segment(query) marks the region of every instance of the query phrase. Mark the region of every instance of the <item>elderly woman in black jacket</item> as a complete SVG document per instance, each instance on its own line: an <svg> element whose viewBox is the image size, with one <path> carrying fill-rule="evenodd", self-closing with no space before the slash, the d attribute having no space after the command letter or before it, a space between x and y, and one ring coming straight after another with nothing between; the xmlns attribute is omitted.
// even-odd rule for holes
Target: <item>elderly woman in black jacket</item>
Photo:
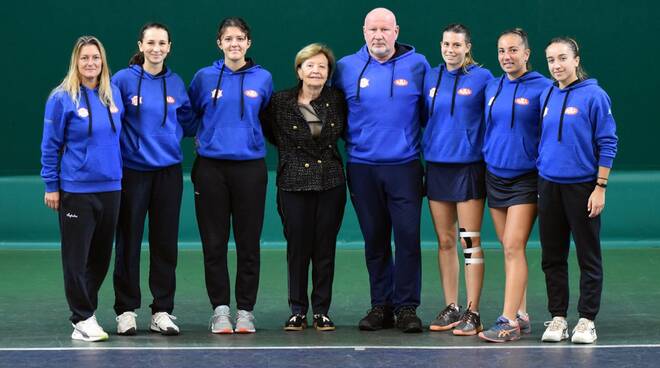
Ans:
<svg viewBox="0 0 660 368"><path fill-rule="evenodd" d="M314 328L323 331L335 330L335 326L328 316L332 292L336 239L342 221L346 199L345 179L342 161L336 145L346 123L346 105L342 92L326 85L334 66L334 57L332 51L324 45L313 43L298 52L295 59L295 68L299 82L295 88L275 93L263 114L264 133L269 141L278 147L279 159L277 172L278 208L282 220L287 247L289 303L292 315L285 323L284 329L288 331L300 331L307 326L307 310L309 305L307 291L309 265L311 260L313 288L311 296Z"/></svg>

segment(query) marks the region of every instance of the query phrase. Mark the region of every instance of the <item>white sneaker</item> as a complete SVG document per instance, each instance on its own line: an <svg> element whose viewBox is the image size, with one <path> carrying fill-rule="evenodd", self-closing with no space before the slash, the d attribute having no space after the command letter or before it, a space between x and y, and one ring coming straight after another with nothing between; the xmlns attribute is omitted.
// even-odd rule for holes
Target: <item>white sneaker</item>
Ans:
<svg viewBox="0 0 660 368"><path fill-rule="evenodd" d="M131 311L128 311L123 313L116 317L117 325L117 335L135 335L137 330L136 321L137 314Z"/></svg>
<svg viewBox="0 0 660 368"><path fill-rule="evenodd" d="M235 333L255 333L256 331L254 323L254 316L252 312L244 310L238 310L237 315Z"/></svg>
<svg viewBox="0 0 660 368"><path fill-rule="evenodd" d="M72 325L74 328L71 338L75 340L80 340L90 342L107 340L109 336L108 335L97 322L95 315L94 315L89 318Z"/></svg>
<svg viewBox="0 0 660 368"><path fill-rule="evenodd" d="M597 338L595 326L594 322L588 319L584 318L580 318L577 324L573 330L571 341L574 343L583 344L591 344L595 342Z"/></svg>
<svg viewBox="0 0 660 368"><path fill-rule="evenodd" d="M176 317L165 312L157 312L151 316L150 331L162 333L160 334L165 335L179 335L179 327L173 323L173 320L176 320Z"/></svg>
<svg viewBox="0 0 660 368"><path fill-rule="evenodd" d="M221 305L215 308L213 316L211 318L211 332L218 334L231 334L234 332L232 324L230 320L230 311L229 306L225 305Z"/></svg>
<svg viewBox="0 0 660 368"><path fill-rule="evenodd" d="M566 319L563 317L554 317L552 321L547 321L543 324L547 327L545 331L542 336L542 342L559 342L563 340L568 339L568 325Z"/></svg>

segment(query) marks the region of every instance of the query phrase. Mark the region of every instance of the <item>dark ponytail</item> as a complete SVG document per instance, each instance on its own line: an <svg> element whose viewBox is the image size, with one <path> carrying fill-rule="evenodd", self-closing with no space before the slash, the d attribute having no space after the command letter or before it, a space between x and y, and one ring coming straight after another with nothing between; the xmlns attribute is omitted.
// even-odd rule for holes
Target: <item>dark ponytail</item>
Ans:
<svg viewBox="0 0 660 368"><path fill-rule="evenodd" d="M150 22L145 24L144 24L140 30L138 37L138 41L142 42L146 30L153 28L162 29L166 31L168 37L168 41L171 42L171 38L169 30L165 24L154 22ZM129 60L129 65L143 65L145 60L144 59L144 54L140 51L138 47L136 51L133 55Z"/></svg>

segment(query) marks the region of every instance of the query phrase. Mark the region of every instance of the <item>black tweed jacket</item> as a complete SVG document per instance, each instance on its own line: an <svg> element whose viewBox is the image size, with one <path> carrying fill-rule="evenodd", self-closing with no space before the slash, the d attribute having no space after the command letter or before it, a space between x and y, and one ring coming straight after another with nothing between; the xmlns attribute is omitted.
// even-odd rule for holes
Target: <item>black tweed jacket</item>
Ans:
<svg viewBox="0 0 660 368"><path fill-rule="evenodd" d="M317 113L323 124L320 138L313 139L308 124L299 109L297 100L299 87L277 92L271 98L269 105L263 111L261 117L262 127L267 140L278 148L279 158L277 173L277 186L283 191L322 191L346 184L341 156L337 148L337 142L343 132L346 122L347 106L342 92L326 85L317 99L311 101L311 105Z"/></svg>

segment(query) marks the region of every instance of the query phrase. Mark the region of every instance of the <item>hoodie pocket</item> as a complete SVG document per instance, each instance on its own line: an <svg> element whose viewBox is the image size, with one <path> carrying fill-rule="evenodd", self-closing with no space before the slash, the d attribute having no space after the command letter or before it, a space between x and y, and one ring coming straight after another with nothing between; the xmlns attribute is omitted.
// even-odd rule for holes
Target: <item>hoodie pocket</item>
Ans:
<svg viewBox="0 0 660 368"><path fill-rule="evenodd" d="M491 136L484 146L484 153L487 163L497 168L514 169L519 169L534 168L536 159L536 154L524 137L513 134L500 134L502 135Z"/></svg>
<svg viewBox="0 0 660 368"><path fill-rule="evenodd" d="M359 137L355 144L353 152L357 156L367 158L374 160L382 159L399 158L405 155L411 148L405 134L405 130L401 128L387 127L374 127L361 130Z"/></svg>
<svg viewBox="0 0 660 368"><path fill-rule="evenodd" d="M122 165L120 147L116 144L110 145L91 145L87 147L85 160L80 168L74 173L74 180L87 181L97 181L120 180L122 176Z"/></svg>
<svg viewBox="0 0 660 368"><path fill-rule="evenodd" d="M538 167L540 172L545 175L550 177L570 179L573 178L580 178L592 175L596 172L596 168L595 163L589 162L588 158L580 155L577 149L574 145L555 142L543 145L539 154L539 163Z"/></svg>
<svg viewBox="0 0 660 368"><path fill-rule="evenodd" d="M153 135L144 138L138 138L138 144L139 154L144 158L145 162L158 165L159 166L172 164L181 159L181 150L179 141L176 134L170 133L165 134Z"/></svg>
<svg viewBox="0 0 660 368"><path fill-rule="evenodd" d="M470 138L470 131L466 129L436 129L431 132L430 140L426 141L424 152L426 158L432 161L435 160L443 161L448 160L454 162L474 155L474 144Z"/></svg>
<svg viewBox="0 0 660 368"><path fill-rule="evenodd" d="M200 141L201 147L201 151L207 155L213 157L217 155L227 156L231 156L235 158L252 157L257 149L257 144L251 127L240 127L236 128L219 128L215 130L211 139L208 142Z"/></svg>

